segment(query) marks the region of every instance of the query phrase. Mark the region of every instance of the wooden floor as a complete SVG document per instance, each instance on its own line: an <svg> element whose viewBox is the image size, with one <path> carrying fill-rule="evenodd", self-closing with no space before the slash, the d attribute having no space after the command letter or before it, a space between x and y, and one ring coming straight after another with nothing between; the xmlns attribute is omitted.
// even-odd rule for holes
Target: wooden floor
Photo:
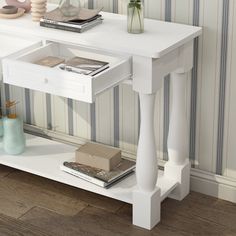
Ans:
<svg viewBox="0 0 236 236"><path fill-rule="evenodd" d="M169 199L165 200L162 204L162 219L160 224L151 231L144 230L134 226L131 223L131 206L127 204L84 191L42 178L8 168L0 165L0 236L14 236L18 235L37 236L51 235L52 236L88 236L93 235L110 236L123 235L132 236L167 235L165 236L192 235L202 235L206 236L211 235L236 235L236 204L234 204L192 192L184 201L180 202Z"/></svg>

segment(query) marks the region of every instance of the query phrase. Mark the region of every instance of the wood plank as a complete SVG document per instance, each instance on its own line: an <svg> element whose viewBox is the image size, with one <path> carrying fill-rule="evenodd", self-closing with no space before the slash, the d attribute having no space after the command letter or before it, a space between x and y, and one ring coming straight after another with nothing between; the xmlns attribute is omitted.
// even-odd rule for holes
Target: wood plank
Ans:
<svg viewBox="0 0 236 236"><path fill-rule="evenodd" d="M71 187L52 181L42 178L23 172L18 171L11 174L4 178L1 184L4 185L9 194L9 198L11 199L12 195L21 201L22 204L31 207L35 206L39 206L50 209L59 213L67 215L73 215L77 213L89 204L79 200L79 194L76 190Z"/></svg>
<svg viewBox="0 0 236 236"><path fill-rule="evenodd" d="M132 225L131 223L113 213L102 211L97 208L92 207L88 207L75 216L67 217L60 215L54 213L41 208L35 208L30 211L21 218L24 222L29 223L38 227L47 229L52 232L56 235L65 235L69 236L80 235L89 235L116 236L120 235L133 236L144 236L157 235L170 236L187 235L187 234L176 232L169 227L161 226L163 227L156 227L155 230L150 231L142 229Z"/></svg>
<svg viewBox="0 0 236 236"><path fill-rule="evenodd" d="M6 176L15 171L17 171L15 169L2 165L0 165L0 178L2 178Z"/></svg>
<svg viewBox="0 0 236 236"><path fill-rule="evenodd" d="M18 194L21 188L21 186L16 186L12 187L8 182L9 181L5 181L5 178L1 178L0 183L0 214L3 214L12 217L17 218L24 214L34 206L31 202L25 201L24 200L21 195Z"/></svg>
<svg viewBox="0 0 236 236"><path fill-rule="evenodd" d="M35 206L36 205L44 207L55 211L62 214L69 214L67 215L75 214L89 204L90 205L113 212L117 211L123 204L123 203L112 199L76 188L53 181L37 176L29 174L25 172L17 172L8 176L6 180L12 187L21 186L22 189L21 194L23 195L27 195L26 198L29 202L33 202ZM36 195L38 194L42 195L39 197ZM32 191L36 193L31 193Z"/></svg>
<svg viewBox="0 0 236 236"><path fill-rule="evenodd" d="M50 234L50 233L31 225L16 219L0 214L0 235L3 236L23 235L26 236L49 236L53 234Z"/></svg>
<svg viewBox="0 0 236 236"><path fill-rule="evenodd" d="M171 199L167 199L163 202L162 206L162 210L161 223L159 223L157 227L154 228L154 231L163 226L168 226L174 228L176 232L183 232L189 235L235 235L235 229L236 205L222 200L215 199L211 197L204 195L192 192L189 196L182 201L176 201ZM122 208L118 210L117 215L124 219L128 222L132 221L132 207L126 204Z"/></svg>
<svg viewBox="0 0 236 236"><path fill-rule="evenodd" d="M173 223L173 226L167 226L162 223L162 220L159 224L150 231L150 235L158 235L175 236L180 235L185 236L190 235L189 232L187 232L183 230L176 230ZM124 205L124 206L117 211L116 215L122 218L127 224L131 224L132 222L132 206L127 204Z"/></svg>
<svg viewBox="0 0 236 236"><path fill-rule="evenodd" d="M171 199L167 199L163 202L162 209L162 222L166 225L174 225L177 229L186 230L190 232L193 232L197 235L235 235L236 233L235 220L236 212L230 213L227 212L226 208L219 210L221 208L220 204L217 204L218 199L214 199L214 198L195 193L191 193L188 197L181 202L176 201ZM225 207L228 203L224 201L221 201Z"/></svg>

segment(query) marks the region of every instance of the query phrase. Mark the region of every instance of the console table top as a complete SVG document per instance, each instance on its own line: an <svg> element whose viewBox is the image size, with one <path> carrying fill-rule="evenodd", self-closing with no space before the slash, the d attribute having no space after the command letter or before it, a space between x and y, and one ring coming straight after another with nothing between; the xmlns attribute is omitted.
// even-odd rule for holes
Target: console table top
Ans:
<svg viewBox="0 0 236 236"><path fill-rule="evenodd" d="M100 49L113 51L152 58L159 58L178 47L190 41L201 34L201 28L199 27L173 23L148 19L145 19L145 33L141 34L131 34L127 33L127 23L126 16L117 14L102 12L104 20L103 24L97 26L84 33L76 33L59 30L40 27L38 23L32 22L30 14L25 14L23 17L13 20L0 19L0 32L14 34L26 37L33 36L43 39L75 44ZM48 9L54 9L55 5L48 4Z"/></svg>

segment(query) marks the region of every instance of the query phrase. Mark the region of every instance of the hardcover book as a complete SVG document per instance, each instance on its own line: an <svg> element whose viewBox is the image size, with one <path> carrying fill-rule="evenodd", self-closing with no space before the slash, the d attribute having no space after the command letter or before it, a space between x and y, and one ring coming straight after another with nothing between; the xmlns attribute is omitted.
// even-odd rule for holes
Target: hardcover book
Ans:
<svg viewBox="0 0 236 236"><path fill-rule="evenodd" d="M91 10L91 9L80 8L79 13L77 16L70 17L66 16L63 15L59 8L58 8L54 10L46 13L42 19L40 21L40 26L44 27L57 29L74 32L81 33L97 25L101 24L103 20L101 15L99 15L100 9Z"/></svg>
<svg viewBox="0 0 236 236"><path fill-rule="evenodd" d="M40 21L40 26L43 27L55 29L67 31L78 33L82 33L102 23L102 20L96 20L90 24L84 25L86 26L81 26L76 24L59 22L54 23L52 22Z"/></svg>
<svg viewBox="0 0 236 236"><path fill-rule="evenodd" d="M107 187L127 175L134 171L136 163L133 161L122 159L120 163L111 171L107 171L100 169L80 164L76 162L65 162L60 166L61 170L85 180L102 187Z"/></svg>

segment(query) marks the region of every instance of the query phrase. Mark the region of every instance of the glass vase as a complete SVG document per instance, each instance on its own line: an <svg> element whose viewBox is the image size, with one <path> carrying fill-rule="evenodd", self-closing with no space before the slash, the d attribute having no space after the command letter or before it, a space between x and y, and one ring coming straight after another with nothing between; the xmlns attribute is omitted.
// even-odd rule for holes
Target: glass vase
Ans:
<svg viewBox="0 0 236 236"><path fill-rule="evenodd" d="M79 0L61 0L59 6L59 8L63 15L67 17L72 17L77 16L79 12L80 2Z"/></svg>
<svg viewBox="0 0 236 236"><path fill-rule="evenodd" d="M139 34L144 32L144 5L143 0L130 0L127 7L127 29L128 33Z"/></svg>

